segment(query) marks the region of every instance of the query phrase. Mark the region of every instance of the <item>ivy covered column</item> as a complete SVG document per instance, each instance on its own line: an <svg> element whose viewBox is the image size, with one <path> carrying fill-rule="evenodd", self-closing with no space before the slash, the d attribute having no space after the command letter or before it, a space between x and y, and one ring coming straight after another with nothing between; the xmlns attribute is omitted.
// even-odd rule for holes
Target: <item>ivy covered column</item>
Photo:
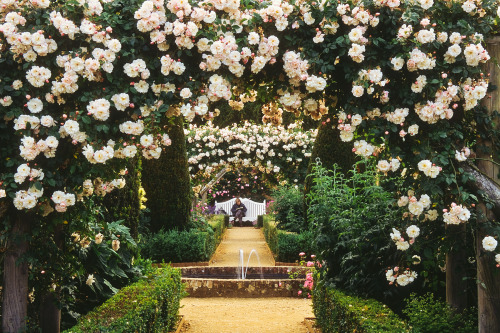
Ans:
<svg viewBox="0 0 500 333"><path fill-rule="evenodd" d="M185 138L182 117L178 116L170 119L169 123L165 125L168 134L172 142L170 146L166 147L159 160L151 160L143 159L142 166L142 185L145 190L147 201L146 205L151 210L151 219L150 230L155 233L161 229L184 229L187 225L189 221L192 201L191 198L191 188Z"/></svg>

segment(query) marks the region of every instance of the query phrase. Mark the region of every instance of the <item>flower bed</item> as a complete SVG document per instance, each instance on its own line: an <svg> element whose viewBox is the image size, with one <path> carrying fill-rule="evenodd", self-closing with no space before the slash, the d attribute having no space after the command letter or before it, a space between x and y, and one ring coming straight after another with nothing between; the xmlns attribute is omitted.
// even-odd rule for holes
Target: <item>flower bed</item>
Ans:
<svg viewBox="0 0 500 333"><path fill-rule="evenodd" d="M181 282L181 275L179 270L169 267L165 267L154 271L150 276L136 283L124 288L102 305L81 318L76 326L66 331L66 333L91 332L157 332L171 330L177 322L181 298L185 296L184 286Z"/></svg>
<svg viewBox="0 0 500 333"><path fill-rule="evenodd" d="M317 283L313 293L313 307L317 322L321 328L323 333L336 332L346 332L369 333L376 332L393 333L409 332L408 325L388 308L387 306L373 299L364 299L357 297L349 296L335 289L326 287L323 283Z"/></svg>

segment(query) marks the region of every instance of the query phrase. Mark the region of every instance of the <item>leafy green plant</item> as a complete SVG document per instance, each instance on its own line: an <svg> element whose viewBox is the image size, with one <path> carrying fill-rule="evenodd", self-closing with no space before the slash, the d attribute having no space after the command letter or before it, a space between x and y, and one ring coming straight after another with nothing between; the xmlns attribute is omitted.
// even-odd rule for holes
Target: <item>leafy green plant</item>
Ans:
<svg viewBox="0 0 500 333"><path fill-rule="evenodd" d="M309 222L313 225L315 246L320 249L319 258L325 262L322 272L324 279L334 286L346 291L380 299L390 290L384 274L387 265L392 262L397 254L389 236L395 220L400 219L399 210L393 198L393 194L383 188L372 168L368 165L357 166L366 171L359 171L354 170L350 176L345 176L336 167L330 172L319 164L314 169L314 175L313 185L308 196L310 203L308 211Z"/></svg>
<svg viewBox="0 0 500 333"><path fill-rule="evenodd" d="M285 185L275 190L272 194L274 201L271 208L279 229L295 232L300 232L307 229L307 226L304 220L304 216L303 212L304 208L304 197L302 192L298 187L291 185Z"/></svg>
<svg viewBox="0 0 500 333"><path fill-rule="evenodd" d="M432 333L436 332L445 333L450 333L454 332L463 333L470 333L477 332L478 328L477 321L477 310L473 308L466 311L460 314L456 313L445 301L436 299L432 293L428 293L421 296L412 293L406 300L407 304L403 312L408 318L408 322L412 328L412 332L419 333Z"/></svg>

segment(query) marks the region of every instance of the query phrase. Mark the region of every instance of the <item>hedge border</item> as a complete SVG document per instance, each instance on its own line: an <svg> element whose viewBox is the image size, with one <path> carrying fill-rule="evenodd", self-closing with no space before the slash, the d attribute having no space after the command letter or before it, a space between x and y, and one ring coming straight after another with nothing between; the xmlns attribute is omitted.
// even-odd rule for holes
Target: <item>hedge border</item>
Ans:
<svg viewBox="0 0 500 333"><path fill-rule="evenodd" d="M155 269L152 274L140 281L122 289L118 293L103 304L79 319L77 325L70 329L64 333L103 332L123 333L128 332L168 332L173 329L177 323L181 299L186 296L184 285L181 281L181 274L180 270L167 266L168 267Z"/></svg>
<svg viewBox="0 0 500 333"><path fill-rule="evenodd" d="M410 332L409 328L406 322L399 317L385 305L373 299L363 299L358 297L346 295L340 291L327 287L321 282L316 284L313 294L313 308L317 323L321 328L323 333L345 332L368 333L393 333Z"/></svg>

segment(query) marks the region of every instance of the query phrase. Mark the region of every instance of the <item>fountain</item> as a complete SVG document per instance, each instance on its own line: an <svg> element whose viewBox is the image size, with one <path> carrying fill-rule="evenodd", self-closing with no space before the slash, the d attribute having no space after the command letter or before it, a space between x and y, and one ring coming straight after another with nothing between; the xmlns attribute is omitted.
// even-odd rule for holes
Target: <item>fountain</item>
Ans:
<svg viewBox="0 0 500 333"><path fill-rule="evenodd" d="M289 273L296 271L303 272L304 267L268 266L261 266L259 255L255 249L251 250L245 263L244 251L240 248L238 267L228 266L181 267L182 280L185 284L186 290L191 297L284 297L297 296L297 292L303 284L305 280L305 272L295 279L289 279ZM250 266L250 261L254 253L257 259L257 266L254 265Z"/></svg>
<svg viewBox="0 0 500 333"><path fill-rule="evenodd" d="M254 249L251 250L247 261L246 269L245 270L244 261L244 253L243 249L239 249L239 265L237 269L237 273L238 279L246 279L249 265L252 254L255 254L257 258L258 264L259 269L260 267L260 278L262 279L263 277L262 268L260 264L260 259L256 250Z"/></svg>

